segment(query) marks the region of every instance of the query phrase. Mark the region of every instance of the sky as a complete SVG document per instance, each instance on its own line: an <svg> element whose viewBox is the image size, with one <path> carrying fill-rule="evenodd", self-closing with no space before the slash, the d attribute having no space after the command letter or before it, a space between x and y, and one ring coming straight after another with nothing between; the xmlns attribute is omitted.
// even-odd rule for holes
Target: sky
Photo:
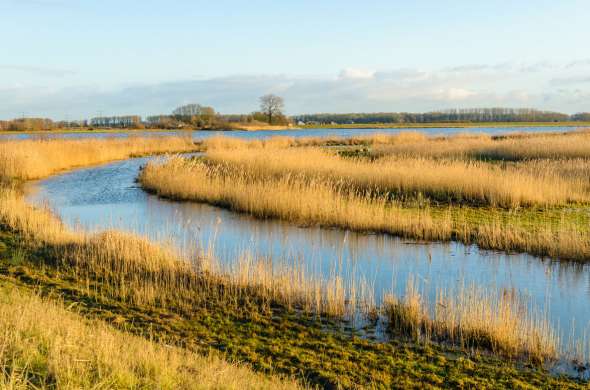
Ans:
<svg viewBox="0 0 590 390"><path fill-rule="evenodd" d="M590 110L590 24L590 0L554 0L484 1L452 0L278 1L98 0L0 0L0 119L29 116L74 120L100 115L138 114L143 116L170 112L177 106L189 103L209 104L222 113L248 113L257 109L259 96L270 92L284 97L286 113L407 111L417 112L466 107L529 107L572 113Z"/></svg>

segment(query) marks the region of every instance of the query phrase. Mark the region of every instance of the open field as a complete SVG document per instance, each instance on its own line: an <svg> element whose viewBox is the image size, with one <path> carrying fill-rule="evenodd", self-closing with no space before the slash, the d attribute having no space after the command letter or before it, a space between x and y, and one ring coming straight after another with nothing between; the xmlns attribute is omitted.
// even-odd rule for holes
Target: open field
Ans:
<svg viewBox="0 0 590 390"><path fill-rule="evenodd" d="M430 138L414 133L344 141L333 140L277 138L253 142L219 138L206 140L207 156L205 160L174 159L150 163L139 177L144 188L166 197L204 202L263 218L279 218L303 225L335 226L360 231L382 232L410 238L430 240L456 240L466 243L475 243L484 248L528 252L533 254L585 261L590 258L589 220L588 203L590 194L589 171L590 133L523 135L496 138L464 136ZM356 145L345 149L310 147L322 143Z"/></svg>

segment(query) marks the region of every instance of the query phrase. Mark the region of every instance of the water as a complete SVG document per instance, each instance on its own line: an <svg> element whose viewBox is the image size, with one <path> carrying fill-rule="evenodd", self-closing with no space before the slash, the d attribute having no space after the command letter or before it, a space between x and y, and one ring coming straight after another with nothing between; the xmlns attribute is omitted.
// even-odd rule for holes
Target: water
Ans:
<svg viewBox="0 0 590 390"><path fill-rule="evenodd" d="M455 243L423 243L382 235L359 234L336 229L304 228L280 221L260 220L207 205L167 201L145 193L135 181L140 168L150 158L137 158L68 172L32 184L27 199L36 204L48 204L68 225L99 230L112 227L145 235L155 240L171 242L187 253L194 253L200 248L214 247L215 254L222 262L231 263L245 250L255 254L276 258L298 258L310 272L326 276L337 270L340 274L364 278L375 290L375 298L380 298L383 292L392 291L403 296L407 279L412 275L432 303L438 288L451 289L470 284L499 291L515 289L548 313L551 322L565 334L574 328L578 336L590 327L590 265L543 259L524 254L508 254Z"/></svg>
<svg viewBox="0 0 590 390"><path fill-rule="evenodd" d="M528 127L488 127L466 128L404 128L382 129L375 128L371 129L296 129L276 131L272 130L246 131L190 131L195 139L199 140L218 135L223 135L246 139L262 139L277 135L292 137L329 136L348 137L362 135L368 135L377 133L394 134L404 131L417 131L432 135L446 135L469 132L492 134L502 134L518 132L546 132L550 131L561 132L576 130L580 127L560 126L551 127L535 126ZM186 134L186 131L164 130L149 131L141 130L131 131L104 131L59 133L61 132L33 133L20 132L0 134L0 140L47 138L52 139L56 138L65 139L126 137L131 136L165 136Z"/></svg>

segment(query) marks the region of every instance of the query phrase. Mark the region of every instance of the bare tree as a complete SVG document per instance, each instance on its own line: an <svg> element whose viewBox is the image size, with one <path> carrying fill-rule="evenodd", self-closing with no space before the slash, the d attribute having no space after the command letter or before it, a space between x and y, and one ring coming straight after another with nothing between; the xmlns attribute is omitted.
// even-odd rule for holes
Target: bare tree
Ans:
<svg viewBox="0 0 590 390"><path fill-rule="evenodd" d="M261 112L265 114L268 118L268 123L272 125L272 118L277 115L281 115L284 107L284 100L280 97L273 94L268 94L260 97L260 106Z"/></svg>

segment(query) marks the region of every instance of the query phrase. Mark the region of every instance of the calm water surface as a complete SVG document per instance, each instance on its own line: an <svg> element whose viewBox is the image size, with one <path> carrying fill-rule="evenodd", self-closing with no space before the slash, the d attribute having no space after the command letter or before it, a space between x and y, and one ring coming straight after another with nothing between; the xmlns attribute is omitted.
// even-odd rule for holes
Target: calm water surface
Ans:
<svg viewBox="0 0 590 390"><path fill-rule="evenodd" d="M456 243L422 243L381 235L358 234L335 229L305 228L278 221L262 221L206 205L166 201L145 193L135 181L140 168L149 158L138 158L72 171L30 185L28 198L32 203L49 205L68 225L92 230L96 229L115 228L143 234L153 239L173 243L187 253L194 253L200 249L212 247L217 257L226 264L232 263L243 251L276 259L292 258L302 262L309 272L326 276L335 272L362 278L374 287L377 302L384 292L392 291L403 295L408 278L413 277L432 303L435 298L437 289L452 289L471 284L497 290L516 290L528 298L542 310L547 310L551 320L564 334L574 328L579 336L590 328L590 265L547 260L523 254L509 254L484 250Z"/></svg>
<svg viewBox="0 0 590 390"><path fill-rule="evenodd" d="M503 134L517 132L573 131L580 128L568 126L558 126L552 127L533 126L529 127L488 127L466 128L406 128L384 129L298 129L275 131L270 130L250 131L190 131L195 139L203 139L218 135L223 135L247 139L261 139L279 135L293 137L326 136L334 136L347 137L379 133L394 134L404 131L416 131L434 135L443 135L470 132L492 134ZM73 133L4 133L0 134L0 140L19 139L52 138L74 139L79 138L112 138L134 136L166 136L186 134L186 131L137 131L102 131Z"/></svg>

